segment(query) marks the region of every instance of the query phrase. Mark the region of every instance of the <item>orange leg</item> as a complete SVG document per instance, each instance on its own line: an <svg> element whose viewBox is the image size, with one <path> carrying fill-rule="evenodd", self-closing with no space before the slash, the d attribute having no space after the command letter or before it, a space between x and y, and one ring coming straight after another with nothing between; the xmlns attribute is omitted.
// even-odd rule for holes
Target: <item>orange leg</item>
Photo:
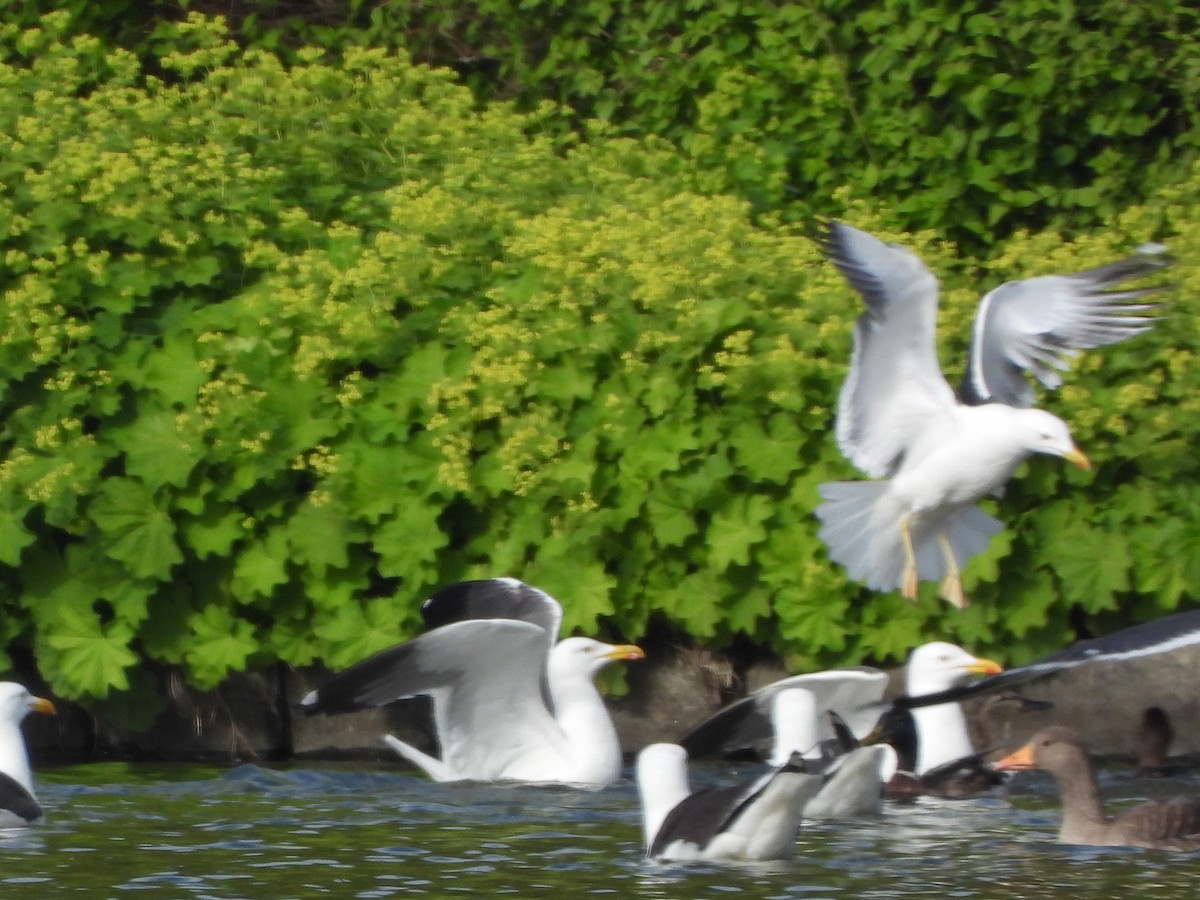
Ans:
<svg viewBox="0 0 1200 900"><path fill-rule="evenodd" d="M900 517L899 523L905 559L905 565L903 570L901 592L903 597L909 600L916 600L918 596L918 577L915 553L909 522L911 517L908 513Z"/></svg>
<svg viewBox="0 0 1200 900"><path fill-rule="evenodd" d="M957 608L962 609L967 605L967 600L963 591L961 580L961 572L954 555L950 542L946 535L943 533L939 535L939 544L942 550L946 564L946 574L940 586L940 596Z"/></svg>

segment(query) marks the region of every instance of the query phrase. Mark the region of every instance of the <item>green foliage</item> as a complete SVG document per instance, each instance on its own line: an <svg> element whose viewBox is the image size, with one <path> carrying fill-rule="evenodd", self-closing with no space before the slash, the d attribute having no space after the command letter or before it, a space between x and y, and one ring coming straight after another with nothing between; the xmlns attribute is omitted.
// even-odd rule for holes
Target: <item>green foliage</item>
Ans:
<svg viewBox="0 0 1200 900"><path fill-rule="evenodd" d="M260 15L242 23L243 39L278 43L309 34L319 46L396 42L435 62L455 66L482 99L514 95L530 106L546 98L569 105L579 117L609 120L631 135L663 135L681 147L719 190L733 190L763 209L842 214L834 193L844 184L887 205L890 219L906 230L932 228L978 250L989 247L992 235L1024 227L1090 230L1130 202L1181 176L1200 149L1200 51L1194 38L1200 24L1194 5L1171 0L1130 4L1116 0L1076 4L1053 0L1015 0L1009 3L812 0L788 4L765 0L602 0L564 5L558 0L473 0L447 3L347 2L323 9L323 22Z"/></svg>
<svg viewBox="0 0 1200 900"><path fill-rule="evenodd" d="M665 141L622 137L595 123L588 144L557 136L554 110L479 104L450 74L377 50L350 50L336 63L303 51L289 67L262 49L238 49L215 24L192 18L176 27L145 74L131 55L73 35L61 15L32 30L0 25L0 254L0 365L0 510L1 639L32 649L56 692L80 698L145 689L136 672L143 661L180 665L197 686L217 685L230 669L277 661L344 666L415 631L418 602L436 586L465 577L514 574L548 589L565 603L567 627L636 638L654 615L715 645L742 634L789 654L797 665L893 658L933 635L1032 653L1057 644L1070 608L1167 610L1190 598L1197 536L1194 447L1196 195L1200 171L1117 215L1098 236L1068 244L1057 233L1017 234L976 270L930 233L898 235L945 275L946 350L958 349L979 287L1035 271L1072 270L1106 261L1151 235L1166 235L1182 261L1176 303L1156 332L1084 359L1055 404L1099 466L1090 477L1038 460L1000 504L1011 530L967 576L977 606L963 615L926 596L919 605L862 592L825 560L812 515L818 483L851 474L828 433L858 300L808 240L713 186ZM882 217L838 194L862 226L888 233Z"/></svg>
<svg viewBox="0 0 1200 900"><path fill-rule="evenodd" d="M1057 0L881 2L738 0L596 0L566 4L558 0L332 0L313 5L263 0L163 0L150 6L152 27L132 27L127 0L69 4L74 30L94 32L157 65L157 56L180 39L170 22L188 8L228 16L240 43L300 60L316 46L334 52L362 46L406 48L419 61L452 67L482 102L509 97L531 110L548 99L573 111L552 126L589 132L592 119L605 120L630 136L659 135L681 148L709 191L733 191L760 209L803 220L815 213L845 215L837 191L846 185L886 209L888 220L901 230L933 229L979 254L1018 228L1088 232L1125 206L1182 177L1200 149L1200 12L1179 0L1068 2ZM30 24L36 12L63 6L30 1L5 20Z"/></svg>

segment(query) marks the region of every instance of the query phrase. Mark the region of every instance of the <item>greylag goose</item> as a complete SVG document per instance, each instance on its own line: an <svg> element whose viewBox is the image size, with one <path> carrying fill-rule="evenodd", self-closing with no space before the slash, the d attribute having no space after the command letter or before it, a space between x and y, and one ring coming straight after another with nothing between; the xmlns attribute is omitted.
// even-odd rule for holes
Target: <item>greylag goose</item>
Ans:
<svg viewBox="0 0 1200 900"><path fill-rule="evenodd" d="M1079 735L1073 729L1057 726L1040 731L1023 747L996 763L997 768L1003 770L1039 769L1050 773L1056 780L1064 813L1057 840L1065 844L1108 846L1127 846L1154 849L1200 851L1200 796L1181 797L1169 800L1151 800L1124 810L1114 817L1108 816L1104 810L1091 759Z"/></svg>

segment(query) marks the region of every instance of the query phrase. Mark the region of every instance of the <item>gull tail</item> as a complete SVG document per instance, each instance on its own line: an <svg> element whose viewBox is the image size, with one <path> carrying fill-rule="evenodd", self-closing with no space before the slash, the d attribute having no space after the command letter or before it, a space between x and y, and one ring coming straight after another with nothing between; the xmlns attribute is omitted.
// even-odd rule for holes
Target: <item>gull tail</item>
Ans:
<svg viewBox="0 0 1200 900"><path fill-rule="evenodd" d="M886 592L901 589L905 558L899 522L905 510L891 492L889 480L874 481L831 482L820 485L819 492L824 501L814 511L821 524L819 535L827 547L829 558L845 567L851 578L876 591ZM976 507L970 506L949 511L932 523L915 518L911 526L919 580L938 582L946 576L946 562L938 538L939 532L946 535L959 567L986 548L991 537L1003 527L1000 522Z"/></svg>

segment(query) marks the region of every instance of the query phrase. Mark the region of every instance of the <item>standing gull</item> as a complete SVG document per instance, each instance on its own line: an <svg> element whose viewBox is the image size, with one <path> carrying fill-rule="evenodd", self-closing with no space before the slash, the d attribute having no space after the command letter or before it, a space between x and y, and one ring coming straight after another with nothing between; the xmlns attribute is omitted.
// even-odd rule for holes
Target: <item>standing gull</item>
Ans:
<svg viewBox="0 0 1200 900"><path fill-rule="evenodd" d="M809 773L803 760L797 756L749 783L726 788L700 790L692 794L688 781L686 750L675 744L649 744L637 757L637 777L643 812L643 829L649 858L680 861L708 860L762 861L787 858L793 854L806 803L820 790L822 775Z"/></svg>
<svg viewBox="0 0 1200 900"><path fill-rule="evenodd" d="M34 696L22 685L11 682L0 682L0 827L10 827L27 825L35 822L42 817L42 810L34 794L31 769L26 746L20 727L22 720L31 712L54 714L54 707L48 700Z"/></svg>
<svg viewBox="0 0 1200 900"><path fill-rule="evenodd" d="M867 309L856 321L850 370L839 394L836 435L842 454L874 481L824 483L819 489L824 502L815 510L830 557L874 591L900 590L904 597L915 600L920 580L940 581L940 595L958 608L966 605L960 570L969 558L983 551L1002 524L974 505L986 495L998 493L1021 462L1034 453L1058 455L1085 469L1090 465L1060 418L1031 406L1034 394L1023 373L1029 372L1048 388L1058 387L1066 360L1080 350L1109 344L1145 331L1152 323L1148 304L1130 302L1161 288L1109 291L1119 283L1150 274L1166 264L1156 248L1115 263L1071 275L1044 276L1003 284L983 297L976 314L967 365L958 397L941 374L935 352L934 337L938 290L936 278L912 252L841 223L830 223L823 239L825 253L862 296Z"/></svg>
<svg viewBox="0 0 1200 900"><path fill-rule="evenodd" d="M622 758L618 736L593 680L598 670L613 660L641 659L644 653L633 645L613 645L578 636L557 641L562 615L560 604L546 593L512 578L456 583L437 592L422 606L423 617L434 628L403 644L389 648L346 669L300 702L306 713L342 713L425 694L431 698L440 756L434 757L389 735L384 739L397 752L439 782L464 780L557 783L593 788L608 786L619 778Z"/></svg>

